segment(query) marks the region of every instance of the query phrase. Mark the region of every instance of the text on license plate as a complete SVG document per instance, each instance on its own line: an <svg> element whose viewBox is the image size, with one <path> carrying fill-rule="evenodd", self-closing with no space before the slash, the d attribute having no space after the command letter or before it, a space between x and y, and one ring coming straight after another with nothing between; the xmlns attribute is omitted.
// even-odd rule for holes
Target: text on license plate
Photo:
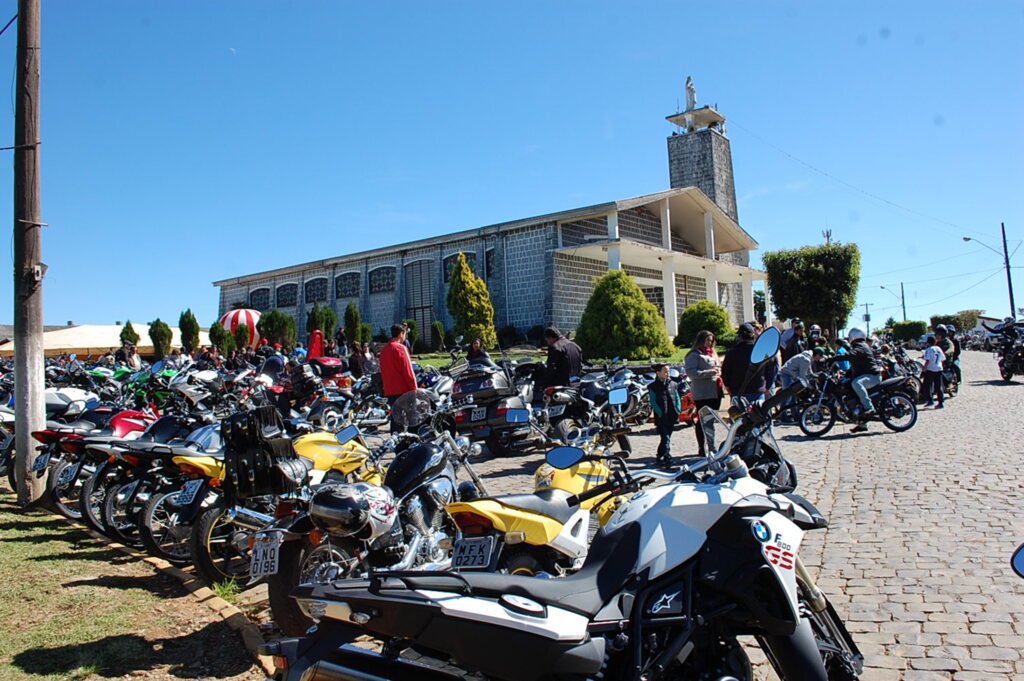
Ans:
<svg viewBox="0 0 1024 681"><path fill-rule="evenodd" d="M42 471L46 468L49 461L50 455L49 453L43 453L37 457L33 463L31 470L33 472L38 472Z"/></svg>
<svg viewBox="0 0 1024 681"><path fill-rule="evenodd" d="M281 542L281 535L275 532L268 535L258 535L251 554L250 571L250 583L266 576L276 574L278 570L279 553Z"/></svg>
<svg viewBox="0 0 1024 681"><path fill-rule="evenodd" d="M485 419L487 415L487 407L478 407L471 410L471 421L480 421Z"/></svg>
<svg viewBox="0 0 1024 681"><path fill-rule="evenodd" d="M489 566L494 545L494 536L463 539L456 540L452 561L452 567L456 569L473 568L485 568Z"/></svg>
<svg viewBox="0 0 1024 681"><path fill-rule="evenodd" d="M565 405L556 405L548 408L548 417L554 417L562 415L565 409Z"/></svg>
<svg viewBox="0 0 1024 681"><path fill-rule="evenodd" d="M195 480L191 480L186 483L178 494L175 501L180 506L184 506L192 503L198 491L204 482L201 478Z"/></svg>

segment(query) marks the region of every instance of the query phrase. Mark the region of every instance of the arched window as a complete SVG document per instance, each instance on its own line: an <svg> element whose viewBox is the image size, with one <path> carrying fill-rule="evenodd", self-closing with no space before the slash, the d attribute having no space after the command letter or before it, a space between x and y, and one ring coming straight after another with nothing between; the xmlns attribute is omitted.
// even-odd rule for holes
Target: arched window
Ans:
<svg viewBox="0 0 1024 681"><path fill-rule="evenodd" d="M395 267L388 266L378 268L370 271L368 275L369 283L369 292L372 293L392 292L396 290L397 276Z"/></svg>
<svg viewBox="0 0 1024 681"><path fill-rule="evenodd" d="M253 309L260 311L264 311L270 308L270 288L259 288L250 292L249 297L249 306Z"/></svg>
<svg viewBox="0 0 1024 681"><path fill-rule="evenodd" d="M495 276L496 270L496 249L491 248L486 250L485 255L485 278L488 282Z"/></svg>
<svg viewBox="0 0 1024 681"><path fill-rule="evenodd" d="M296 306L298 297L298 285L293 283L277 286L276 297L276 308Z"/></svg>
<svg viewBox="0 0 1024 681"><path fill-rule="evenodd" d="M459 254L457 253L445 257L443 261L444 281L447 284L450 280ZM471 270L476 271L476 252L469 252L464 254L468 265Z"/></svg>
<svg viewBox="0 0 1024 681"><path fill-rule="evenodd" d="M318 278L307 281L304 285L305 289L305 302L310 303L326 302L328 298L328 280L325 278Z"/></svg>
<svg viewBox="0 0 1024 681"><path fill-rule="evenodd" d="M347 298L358 297L360 293L360 285L361 275L357 272L349 272L337 276L335 279L335 298Z"/></svg>

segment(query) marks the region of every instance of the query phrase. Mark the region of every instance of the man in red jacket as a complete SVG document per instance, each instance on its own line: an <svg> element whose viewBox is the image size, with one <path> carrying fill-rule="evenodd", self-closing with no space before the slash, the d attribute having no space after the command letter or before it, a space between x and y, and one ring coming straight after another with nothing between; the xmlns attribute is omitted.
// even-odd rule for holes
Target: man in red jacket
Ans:
<svg viewBox="0 0 1024 681"><path fill-rule="evenodd" d="M380 370L384 395L391 406L401 394L417 389L416 382L408 349L404 344L406 337L406 328L401 324L394 324L391 328L391 340L382 348L379 358Z"/></svg>

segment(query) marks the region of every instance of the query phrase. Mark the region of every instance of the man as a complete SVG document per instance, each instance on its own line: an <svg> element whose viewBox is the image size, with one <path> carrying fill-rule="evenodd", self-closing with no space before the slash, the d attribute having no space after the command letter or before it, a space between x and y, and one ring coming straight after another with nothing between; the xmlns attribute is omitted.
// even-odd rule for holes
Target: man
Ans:
<svg viewBox="0 0 1024 681"><path fill-rule="evenodd" d="M802 321L798 319L794 319L792 323L792 334L783 342L781 355L783 364L796 355L806 350L807 346L804 336L804 326ZM784 382L783 388L787 387Z"/></svg>
<svg viewBox="0 0 1024 681"><path fill-rule="evenodd" d="M303 346L302 342L297 342L295 348L292 353L293 358L297 360L300 363L304 363L307 358L307 350Z"/></svg>
<svg viewBox="0 0 1024 681"><path fill-rule="evenodd" d="M852 378L851 387L861 402L861 417L868 417L874 415L874 408L867 391L881 383L881 366L867 340L865 332L858 328L851 328L848 337L851 347L849 353L844 355L844 359L848 359L850 366L849 374ZM868 430L866 420L862 420L851 432L863 432Z"/></svg>
<svg viewBox="0 0 1024 681"><path fill-rule="evenodd" d="M547 327L544 332L544 339L548 347L548 351L544 381L545 386L557 386L568 385L573 378L578 379L582 371L582 352L578 345L568 339L555 327Z"/></svg>
<svg viewBox="0 0 1024 681"><path fill-rule="evenodd" d="M671 439L681 408L681 402L678 382L671 381L668 364L655 364L655 381L649 385L649 399L653 409L656 431L661 436L657 452L657 462L663 466L667 467L672 465L671 448Z"/></svg>
<svg viewBox="0 0 1024 681"><path fill-rule="evenodd" d="M781 369L781 374L783 381L784 387L790 385L798 380L807 380L814 371L815 365L824 358L824 351L822 347L817 346L810 350L806 350L794 356L784 363Z"/></svg>
<svg viewBox="0 0 1024 681"><path fill-rule="evenodd" d="M403 324L394 324L391 328L391 339L381 350L379 359L384 398L388 400L389 406L394 404L398 397L417 388L416 382L408 349L405 344L407 331Z"/></svg>
<svg viewBox="0 0 1024 681"><path fill-rule="evenodd" d="M962 380L959 369L960 344L955 337L955 327L951 325L950 326L938 325L935 332L936 345L943 352L945 359L945 363L944 368L950 368L953 372L958 383Z"/></svg>
<svg viewBox="0 0 1024 681"><path fill-rule="evenodd" d="M938 403L936 408L940 409L944 408L944 392L942 382L943 365L946 359L945 355L939 347L935 336L929 336L927 340L927 347L923 355L924 366L922 374L922 391L927 397L927 401L924 406L930 407L934 405L933 396L937 398Z"/></svg>
<svg viewBox="0 0 1024 681"><path fill-rule="evenodd" d="M757 334L755 327L750 323L744 323L737 329L737 337L735 345L726 352L722 365L722 378L725 385L733 399L742 396L753 402L764 398L766 389L766 369L770 362L760 369L747 380L747 372L750 365L750 357Z"/></svg>

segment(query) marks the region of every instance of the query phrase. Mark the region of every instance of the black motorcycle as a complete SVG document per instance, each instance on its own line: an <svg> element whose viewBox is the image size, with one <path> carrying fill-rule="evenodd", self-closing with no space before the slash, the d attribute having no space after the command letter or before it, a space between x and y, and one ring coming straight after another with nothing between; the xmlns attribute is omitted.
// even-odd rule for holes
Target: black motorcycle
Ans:
<svg viewBox="0 0 1024 681"><path fill-rule="evenodd" d="M861 404L848 379L842 378L842 373L833 367L830 371L820 373L816 377L818 396L816 401L804 408L800 416L799 425L802 432L809 437L820 437L828 433L838 420L848 423L855 423L859 421L880 421L888 428L897 432L909 430L917 421L917 409L913 399L906 394L906 386L914 377L900 376L886 379L868 391L875 412L866 416L861 413Z"/></svg>
<svg viewBox="0 0 1024 681"><path fill-rule="evenodd" d="M522 451L540 444L533 430L518 423L507 423L505 415L509 409L527 409L533 400L534 377L541 365L534 363L520 363L504 357L499 364L472 363L454 378L451 395L454 400L472 399L471 405L455 414L455 425L459 433L463 433L475 441L485 442L492 455L504 455L512 451Z"/></svg>

